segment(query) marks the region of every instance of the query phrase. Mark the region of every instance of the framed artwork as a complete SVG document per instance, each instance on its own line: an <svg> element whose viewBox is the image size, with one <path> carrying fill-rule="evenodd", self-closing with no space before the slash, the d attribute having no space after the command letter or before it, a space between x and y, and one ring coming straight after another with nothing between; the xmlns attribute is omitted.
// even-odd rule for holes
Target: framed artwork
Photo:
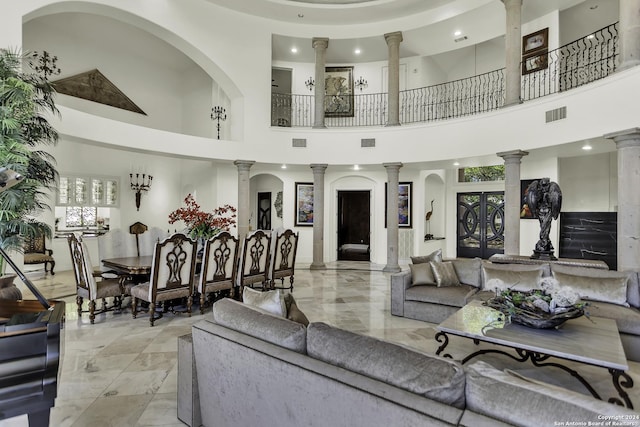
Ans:
<svg viewBox="0 0 640 427"><path fill-rule="evenodd" d="M537 179L530 179L528 180L521 180L521 202L520 219L537 219L537 217L530 209L526 201L527 190L529 185Z"/></svg>
<svg viewBox="0 0 640 427"><path fill-rule="evenodd" d="M412 228L412 182L400 182L398 192L398 225L402 228ZM385 227L387 226L386 219L388 183L385 183Z"/></svg>
<svg viewBox="0 0 640 427"><path fill-rule="evenodd" d="M543 29L527 35L523 36L522 47L522 57L527 56L532 53L542 49L548 49L548 27Z"/></svg>
<svg viewBox="0 0 640 427"><path fill-rule="evenodd" d="M354 117L353 92L353 66L344 67L325 67L325 102L324 106L325 112L325 117Z"/></svg>
<svg viewBox="0 0 640 427"><path fill-rule="evenodd" d="M295 182L295 226L313 226L313 218L314 190L313 183L307 183Z"/></svg>
<svg viewBox="0 0 640 427"><path fill-rule="evenodd" d="M523 57L522 62L522 75L524 75L544 69L548 68L548 51L545 49L525 57Z"/></svg>

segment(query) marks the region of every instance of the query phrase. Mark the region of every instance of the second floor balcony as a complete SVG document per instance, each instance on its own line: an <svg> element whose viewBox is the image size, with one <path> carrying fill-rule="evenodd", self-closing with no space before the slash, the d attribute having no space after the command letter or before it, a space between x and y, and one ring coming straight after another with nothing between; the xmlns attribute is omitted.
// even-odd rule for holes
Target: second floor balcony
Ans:
<svg viewBox="0 0 640 427"><path fill-rule="evenodd" d="M554 50L525 57L521 65L521 81L520 98L522 102L565 91L605 78L615 72L618 66L618 22ZM421 123L456 118L495 110L504 106L505 92L505 68L483 74L430 86L399 91L399 118L401 124ZM360 94L348 93L334 96L325 95L325 126L333 127L383 126L388 123L388 93ZM314 124L315 96L309 95L271 93L271 125L281 127L310 127Z"/></svg>

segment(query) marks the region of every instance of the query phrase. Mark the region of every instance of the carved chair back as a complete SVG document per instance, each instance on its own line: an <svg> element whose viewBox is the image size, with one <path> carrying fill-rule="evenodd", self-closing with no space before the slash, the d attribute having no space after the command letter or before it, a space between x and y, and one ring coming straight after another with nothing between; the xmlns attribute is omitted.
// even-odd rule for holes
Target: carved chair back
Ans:
<svg viewBox="0 0 640 427"><path fill-rule="evenodd" d="M197 243L185 235L180 233L176 233L157 243L156 243L152 265L149 292L149 302L155 302L158 293L188 291L188 295L193 294L193 289L196 260Z"/></svg>
<svg viewBox="0 0 640 427"><path fill-rule="evenodd" d="M284 280L284 277L290 277L291 289L293 288L293 280L298 240L299 234L290 229L288 229L277 234L274 241L271 265L272 267L270 274L271 284L273 286L273 281L278 278Z"/></svg>
<svg viewBox="0 0 640 427"><path fill-rule="evenodd" d="M248 235L244 239L241 262L239 268L239 283L241 287L255 283L261 282L266 285L268 281L269 262L271 239L271 235L266 233L262 230L258 230Z"/></svg>
<svg viewBox="0 0 640 427"><path fill-rule="evenodd" d="M239 240L227 232L222 232L205 242L199 286L199 292L203 292L205 285L214 283L221 284L229 283L229 289L234 285L237 268Z"/></svg>

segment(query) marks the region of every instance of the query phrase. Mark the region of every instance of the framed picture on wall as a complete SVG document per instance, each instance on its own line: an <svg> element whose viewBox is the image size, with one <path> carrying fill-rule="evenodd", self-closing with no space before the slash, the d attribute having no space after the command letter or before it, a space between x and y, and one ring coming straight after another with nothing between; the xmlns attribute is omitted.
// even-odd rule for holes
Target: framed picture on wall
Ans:
<svg viewBox="0 0 640 427"><path fill-rule="evenodd" d="M325 112L325 117L354 117L353 90L353 66L344 67L325 67L325 102L324 106Z"/></svg>
<svg viewBox="0 0 640 427"><path fill-rule="evenodd" d="M400 182L398 190L398 226L402 228L412 228L412 182ZM386 217L387 203L388 183L385 183L385 228L387 225Z"/></svg>
<svg viewBox="0 0 640 427"><path fill-rule="evenodd" d="M526 198L528 190L529 185L533 182L540 179L530 179L528 180L521 180L521 202L520 219L537 219L537 216L532 212L527 203Z"/></svg>
<svg viewBox="0 0 640 427"><path fill-rule="evenodd" d="M523 37L522 46L522 53L523 57L528 55L534 52L544 49L548 49L548 27L541 30L528 34Z"/></svg>
<svg viewBox="0 0 640 427"><path fill-rule="evenodd" d="M314 192L313 183L309 183L295 182L295 226L313 226Z"/></svg>
<svg viewBox="0 0 640 427"><path fill-rule="evenodd" d="M542 70L548 68L548 53L546 49L522 58L522 75L525 75L534 72Z"/></svg>

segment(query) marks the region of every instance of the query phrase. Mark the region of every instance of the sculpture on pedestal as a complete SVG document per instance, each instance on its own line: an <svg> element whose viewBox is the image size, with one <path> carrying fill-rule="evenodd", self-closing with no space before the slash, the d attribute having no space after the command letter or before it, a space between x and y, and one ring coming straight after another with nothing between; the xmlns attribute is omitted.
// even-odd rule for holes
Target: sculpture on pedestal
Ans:
<svg viewBox="0 0 640 427"><path fill-rule="evenodd" d="M554 256L554 249L549 237L552 219L557 219L561 209L562 199L562 193L559 185L548 178L541 178L543 179L533 181L528 187L526 192L524 198L532 213L538 217L540 224L540 228L539 241L537 242L531 258L536 259L545 259L554 260L558 259Z"/></svg>

